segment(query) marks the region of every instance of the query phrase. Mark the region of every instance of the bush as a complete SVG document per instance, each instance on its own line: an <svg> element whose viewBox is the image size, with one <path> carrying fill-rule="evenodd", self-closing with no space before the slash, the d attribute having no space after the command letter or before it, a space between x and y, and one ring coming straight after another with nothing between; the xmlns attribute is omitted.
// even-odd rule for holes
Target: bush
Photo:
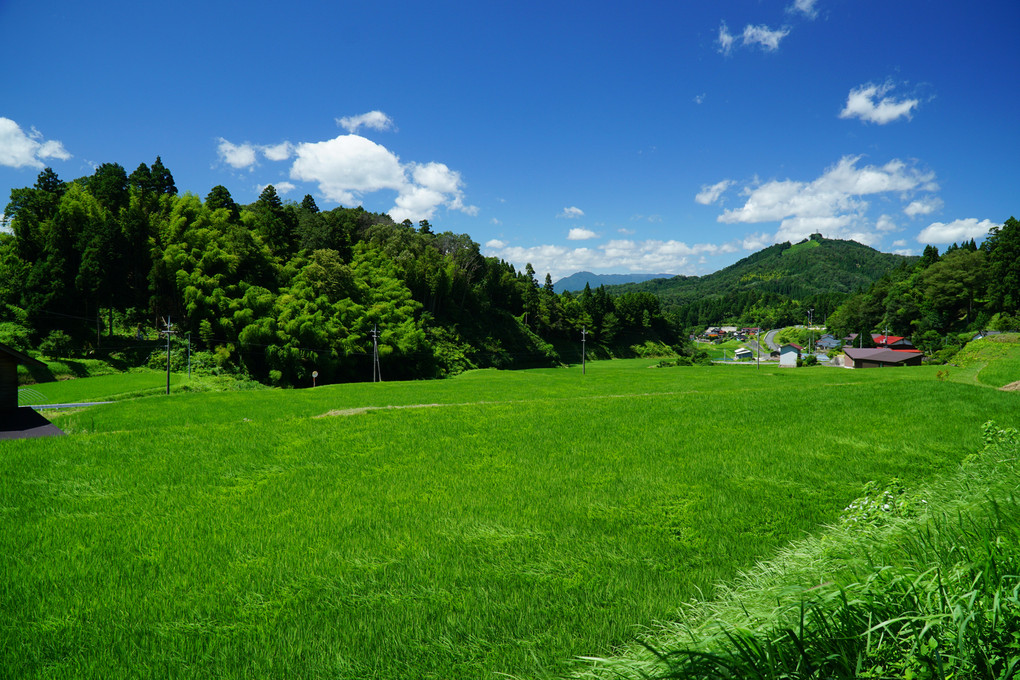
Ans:
<svg viewBox="0 0 1020 680"><path fill-rule="evenodd" d="M74 345L70 336L61 330L53 330L40 344L39 349L43 355L53 359L57 358L73 356Z"/></svg>

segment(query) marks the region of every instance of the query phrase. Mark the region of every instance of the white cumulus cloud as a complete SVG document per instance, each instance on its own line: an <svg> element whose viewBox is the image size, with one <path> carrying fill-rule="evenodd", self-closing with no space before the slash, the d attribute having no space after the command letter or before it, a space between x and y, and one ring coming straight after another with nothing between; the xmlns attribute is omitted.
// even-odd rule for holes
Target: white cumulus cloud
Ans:
<svg viewBox="0 0 1020 680"><path fill-rule="evenodd" d="M596 238L599 236L594 232L585 228L573 228L569 230L567 237L568 240L587 240Z"/></svg>
<svg viewBox="0 0 1020 680"><path fill-rule="evenodd" d="M878 243L880 237L868 224L866 213L869 206L867 198L874 196L893 196L902 198L916 191L937 191L934 173L920 170L896 158L881 166L858 166L860 156L845 156L814 181L774 180L746 187L743 192L747 198L743 206L725 211L716 219L725 223L755 223L779 221L780 227L775 241L798 240L817 232L831 238L851 239L868 244Z"/></svg>
<svg viewBox="0 0 1020 680"><path fill-rule="evenodd" d="M72 157L66 150L61 142L56 140L43 140L41 133L33 127L27 135L16 122L6 117L0 117L0 166L17 168L26 167L41 169L45 166L43 159L54 158L60 160L67 160Z"/></svg>
<svg viewBox="0 0 1020 680"><path fill-rule="evenodd" d="M576 219L584 216L585 213L579 208L575 206L565 207L562 211L556 216L560 218L572 219Z"/></svg>
<svg viewBox="0 0 1020 680"><path fill-rule="evenodd" d="M401 163L399 157L388 149L363 137L351 134L321 142L297 144L294 148L295 159L290 172L291 179L316 182L321 192L327 199L343 204L357 204L365 194L388 189L397 193L394 207L388 212L395 221L431 219L440 206L474 215L479 209L464 203L463 184L460 174L441 163Z"/></svg>
<svg viewBox="0 0 1020 680"><path fill-rule="evenodd" d="M903 117L910 118L911 111L915 109L920 103L918 99L903 99L899 100L884 96L894 88L893 83L888 82L882 85L868 83L850 91L846 104L838 117L843 118L859 118L864 121L883 125Z"/></svg>
<svg viewBox="0 0 1020 680"><path fill-rule="evenodd" d="M357 135L344 135L324 142L302 143L295 146L295 160L291 168L290 175L292 179L317 182L320 190L326 198L340 203L353 204L365 193L388 189L400 191L408 182L398 157L383 146Z"/></svg>
<svg viewBox="0 0 1020 680"><path fill-rule="evenodd" d="M700 204L707 205L714 203L719 199L723 192L733 184L733 180L724 180L712 185L702 185L701 190L695 197L695 201Z"/></svg>
<svg viewBox="0 0 1020 680"><path fill-rule="evenodd" d="M381 111L376 110L356 116L337 118L336 123L350 133L355 133L362 127L382 131L394 129L394 124L391 118Z"/></svg>
<svg viewBox="0 0 1020 680"><path fill-rule="evenodd" d="M256 162L256 147L249 143L237 144L232 143L221 137L217 148L218 154L221 160L236 169L240 169L253 166Z"/></svg>
<svg viewBox="0 0 1020 680"><path fill-rule="evenodd" d="M988 220L979 221L975 218L967 218L959 219L949 223L935 222L922 230L917 237L918 243L933 244L947 244L972 239L983 239L992 227L1001 226Z"/></svg>

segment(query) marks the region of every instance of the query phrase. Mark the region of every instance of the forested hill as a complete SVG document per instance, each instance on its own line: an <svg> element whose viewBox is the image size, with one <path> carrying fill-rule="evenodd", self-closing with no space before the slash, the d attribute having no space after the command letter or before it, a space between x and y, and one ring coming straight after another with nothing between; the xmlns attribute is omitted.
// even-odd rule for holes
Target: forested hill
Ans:
<svg viewBox="0 0 1020 680"><path fill-rule="evenodd" d="M179 192L169 169L158 159L150 166L143 163L129 175L118 163L103 163L92 175L66 182L46 167L32 187L13 189L5 211L10 230L0 230L0 343L52 357L150 356L154 364L164 361L156 339L170 321L183 355L186 336L198 364L280 385L310 384L312 371L318 371L319 383L371 379L377 362L386 379L436 377L475 367L521 367L579 360L582 328L592 335L587 350L618 355L664 345L677 346L683 336L675 320L665 318L654 295L635 292L611 299L603 290L578 296L556 294L549 276L542 285L530 265L520 272L507 262L480 255L479 246L467 234L435 233L429 221L396 223L388 216L354 208L319 209L311 195L299 203L284 202L270 185L253 205L238 205L224 186L213 187L205 197Z"/></svg>
<svg viewBox="0 0 1020 680"><path fill-rule="evenodd" d="M659 297L664 309L676 310L682 323L691 326L728 321L744 321L755 326L759 323L771 327L793 323L804 323L806 309L815 309L814 318L823 319L851 294L864 289L894 269L917 259L878 251L854 241L827 239L815 233L811 238L796 244L787 242L770 246L712 274L688 277L683 276L609 287L610 295L636 291L650 292Z"/></svg>

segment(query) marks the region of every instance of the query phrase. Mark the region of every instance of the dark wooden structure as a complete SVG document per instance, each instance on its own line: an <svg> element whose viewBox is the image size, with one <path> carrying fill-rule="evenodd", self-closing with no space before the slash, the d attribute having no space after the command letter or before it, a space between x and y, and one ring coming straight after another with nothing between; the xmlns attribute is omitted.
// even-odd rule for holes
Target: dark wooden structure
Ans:
<svg viewBox="0 0 1020 680"><path fill-rule="evenodd" d="M63 432L30 407L19 407L18 396L18 364L36 368L46 369L46 364L6 345L0 344L0 439L20 438L63 435Z"/></svg>

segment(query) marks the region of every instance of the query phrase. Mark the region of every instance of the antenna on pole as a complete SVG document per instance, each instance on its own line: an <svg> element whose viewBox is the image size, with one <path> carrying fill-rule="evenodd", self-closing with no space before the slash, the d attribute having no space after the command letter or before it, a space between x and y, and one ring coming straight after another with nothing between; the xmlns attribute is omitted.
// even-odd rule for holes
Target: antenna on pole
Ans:
<svg viewBox="0 0 1020 680"><path fill-rule="evenodd" d="M167 344L166 349L167 383L166 381L166 395L170 394L171 365L170 360L170 336L178 332L174 331L170 316L168 316L163 322L166 328L159 333L166 335Z"/></svg>

